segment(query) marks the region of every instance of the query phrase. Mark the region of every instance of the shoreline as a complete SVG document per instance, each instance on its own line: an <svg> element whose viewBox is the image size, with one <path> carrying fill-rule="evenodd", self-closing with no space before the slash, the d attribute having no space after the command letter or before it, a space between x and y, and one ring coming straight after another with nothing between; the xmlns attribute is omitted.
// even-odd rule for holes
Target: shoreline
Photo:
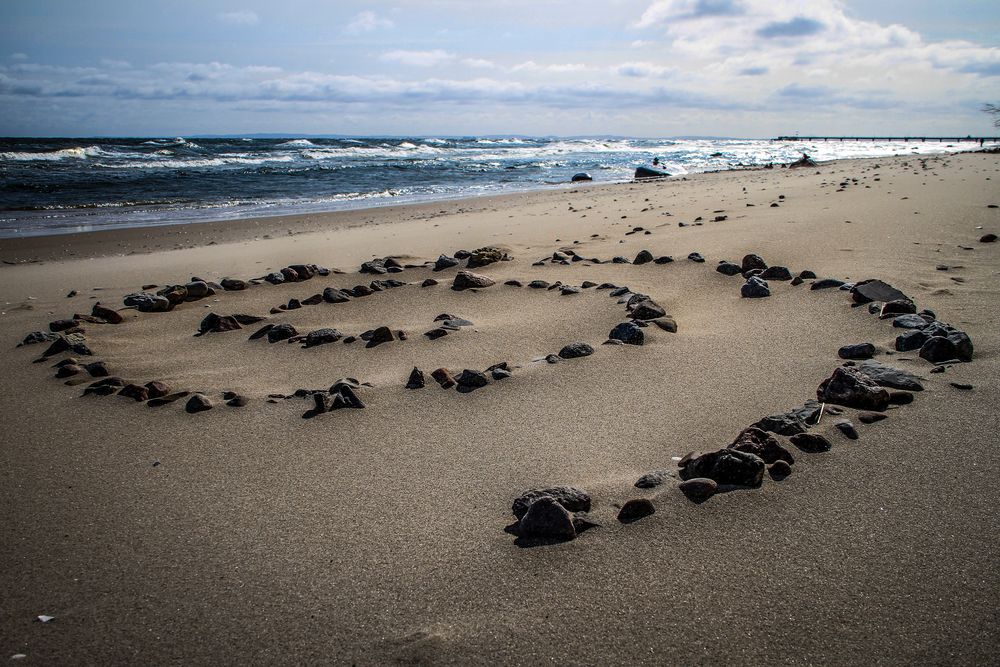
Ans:
<svg viewBox="0 0 1000 667"><path fill-rule="evenodd" d="M527 197L557 197L579 191L585 193L611 191L628 186L697 182L709 178L733 174L782 171L780 164L772 168L750 167L692 173L660 180L568 183L564 186L530 189L500 194L487 194L317 212L234 218L214 221L170 223L141 227L117 227L112 229L0 238L0 262L6 265L68 259L80 259L116 255L150 254L166 250L243 242L251 234L251 240L265 240L278 234L301 234L369 224L398 223L404 220L420 220L511 205ZM849 158L819 163L819 168L832 167L842 163L862 165L870 161L905 159L918 159L911 156L891 156L883 158ZM960 155L971 151L958 151L935 156Z"/></svg>

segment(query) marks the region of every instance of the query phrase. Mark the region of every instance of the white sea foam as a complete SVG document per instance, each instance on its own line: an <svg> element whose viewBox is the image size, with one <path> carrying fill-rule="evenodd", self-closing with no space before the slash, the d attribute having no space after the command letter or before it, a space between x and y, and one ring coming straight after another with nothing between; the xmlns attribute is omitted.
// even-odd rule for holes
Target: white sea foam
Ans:
<svg viewBox="0 0 1000 667"><path fill-rule="evenodd" d="M306 139L295 139L276 145L279 147L309 147L316 146L312 142Z"/></svg>
<svg viewBox="0 0 1000 667"><path fill-rule="evenodd" d="M58 161L70 159L79 160L107 155L99 146L89 146L87 147L76 147L45 152L12 152L0 153L0 159L14 161Z"/></svg>

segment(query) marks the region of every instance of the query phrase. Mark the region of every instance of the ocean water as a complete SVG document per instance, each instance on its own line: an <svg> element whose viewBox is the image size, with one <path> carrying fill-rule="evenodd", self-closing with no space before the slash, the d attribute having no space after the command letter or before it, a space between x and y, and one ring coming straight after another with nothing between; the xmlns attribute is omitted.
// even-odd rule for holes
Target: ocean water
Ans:
<svg viewBox="0 0 1000 667"><path fill-rule="evenodd" d="M569 186L573 174L587 171L596 182L628 182L637 166L649 166L655 157L673 175L792 162L804 152L818 160L935 153L978 148L976 144L861 142L774 142L765 140L482 137L446 138L413 138L264 139L252 138L201 139L167 138L131 139L0 139L0 237L13 237L325 211Z"/></svg>

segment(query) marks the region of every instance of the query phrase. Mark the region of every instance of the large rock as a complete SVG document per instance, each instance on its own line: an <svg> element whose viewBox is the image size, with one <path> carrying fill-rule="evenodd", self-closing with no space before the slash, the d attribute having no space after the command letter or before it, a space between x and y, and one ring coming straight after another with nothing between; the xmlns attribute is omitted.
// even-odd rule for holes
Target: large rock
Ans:
<svg viewBox="0 0 1000 667"><path fill-rule="evenodd" d="M829 451L832 447L831 443L822 435L808 432L794 435L790 439L791 443L803 451L810 453L819 453Z"/></svg>
<svg viewBox="0 0 1000 667"><path fill-rule="evenodd" d="M532 504L542 497L551 497L570 512L589 512L591 508L591 497L583 490L570 486L554 486L525 491L512 503L512 511L515 517L519 519L523 518Z"/></svg>
<svg viewBox="0 0 1000 667"><path fill-rule="evenodd" d="M267 330L266 335L269 343L274 343L291 338L299 334L293 325L289 324L277 324Z"/></svg>
<svg viewBox="0 0 1000 667"><path fill-rule="evenodd" d="M609 339L614 340L619 340L626 344L635 345L643 345L644 341L644 334L641 328L637 325L631 322L626 322L618 325L610 332Z"/></svg>
<svg viewBox="0 0 1000 667"><path fill-rule="evenodd" d="M852 291L853 300L857 303L863 304L877 301L880 302L887 302L899 300L910 300L907 296L899 290L880 280L867 280L856 284Z"/></svg>
<svg viewBox="0 0 1000 667"><path fill-rule="evenodd" d="M18 347L42 343L52 343L57 341L64 340L59 334L41 331L35 331L26 335L24 339L18 344Z"/></svg>
<svg viewBox="0 0 1000 667"><path fill-rule="evenodd" d="M864 361L856 367L860 372L869 377L877 384L884 387L909 391L922 391L925 387L920 383L921 378L909 372L873 361Z"/></svg>
<svg viewBox="0 0 1000 667"><path fill-rule="evenodd" d="M99 302L94 304L91 315L111 324L119 324L123 322L123 316L115 310L104 306Z"/></svg>
<svg viewBox="0 0 1000 667"><path fill-rule="evenodd" d="M435 271L441 271L456 266L460 264L459 260L453 257L448 256L442 253L435 262L433 269Z"/></svg>
<svg viewBox="0 0 1000 667"><path fill-rule="evenodd" d="M818 400L863 410L885 411L889 404L889 394L887 390L881 387L867 375L853 368L841 367L836 369L831 377L823 381L817 391Z"/></svg>
<svg viewBox="0 0 1000 667"><path fill-rule="evenodd" d="M322 294L323 301L327 303L343 303L350 300L350 296L343 291L332 287L326 287Z"/></svg>
<svg viewBox="0 0 1000 667"><path fill-rule="evenodd" d="M616 518L622 523L631 523L655 513L655 508L651 500L647 498L638 498L627 501L621 508Z"/></svg>
<svg viewBox="0 0 1000 667"><path fill-rule="evenodd" d="M239 322L233 316L221 316L214 313L209 313L201 322L199 326L199 333L202 334L217 332L223 332L237 330L242 328Z"/></svg>
<svg viewBox="0 0 1000 667"><path fill-rule="evenodd" d="M124 305L128 307L133 307L142 312L165 312L171 309L173 305L169 299L163 296L147 293L149 292L139 292L127 295L124 299Z"/></svg>
<svg viewBox="0 0 1000 667"><path fill-rule="evenodd" d="M741 288L741 297L746 298L760 298L769 297L771 293L768 285L765 281L758 277L752 275Z"/></svg>
<svg viewBox="0 0 1000 667"><path fill-rule="evenodd" d="M794 458L791 453L780 444L777 439L764 430L751 426L740 433L736 440L727 447L730 449L750 453L760 457L767 465L779 460L784 460L790 464L794 463Z"/></svg>
<svg viewBox="0 0 1000 667"><path fill-rule="evenodd" d="M594 353L593 347L584 342L574 342L563 347L559 352L558 356L564 359L578 358L588 356Z"/></svg>
<svg viewBox="0 0 1000 667"><path fill-rule="evenodd" d="M468 268L477 268L501 261L505 254L498 248L489 246L475 250L469 258L467 264Z"/></svg>
<svg viewBox="0 0 1000 667"><path fill-rule="evenodd" d="M666 316L666 312L662 307L651 299L646 298L633 305L631 315L634 319L645 320L651 320Z"/></svg>
<svg viewBox="0 0 1000 667"><path fill-rule="evenodd" d="M339 330L332 328L322 328L308 333L304 341L303 346L307 348L335 342L343 338L343 334Z"/></svg>
<svg viewBox="0 0 1000 667"><path fill-rule="evenodd" d="M460 375L456 378L456 382L460 391L471 391L488 385L489 381L485 374L479 371L468 369L464 369Z"/></svg>
<svg viewBox="0 0 1000 667"><path fill-rule="evenodd" d="M875 355L876 351L874 344L870 343L860 343L842 346L838 351L838 356L843 359L852 360L869 359Z"/></svg>
<svg viewBox="0 0 1000 667"><path fill-rule="evenodd" d="M727 449L721 449L714 452L705 453L690 459L681 470L681 477L685 480L702 477L711 479L720 484L743 486L760 486L765 469L765 463L760 457L754 454L737 450Z"/></svg>
<svg viewBox="0 0 1000 667"><path fill-rule="evenodd" d="M753 254L748 254L743 257L741 264L741 273L745 273L754 270L765 270L769 267L764 260L759 255Z"/></svg>
<svg viewBox="0 0 1000 667"><path fill-rule="evenodd" d="M473 288L483 288L491 286L495 284L494 280L484 275L478 274L468 271L459 271L453 282L453 289L457 291Z"/></svg>
<svg viewBox="0 0 1000 667"><path fill-rule="evenodd" d="M733 276L742 273L741 267L731 262L724 261L719 263L716 268L716 271L724 275Z"/></svg>
<svg viewBox="0 0 1000 667"><path fill-rule="evenodd" d="M636 256L632 263L635 265L640 265L654 261L654 257L650 251L646 250L641 250Z"/></svg>
<svg viewBox="0 0 1000 667"><path fill-rule="evenodd" d="M425 375L419 368L414 367L410 374L405 388L410 389L415 389L424 388L426 385Z"/></svg>
<svg viewBox="0 0 1000 667"><path fill-rule="evenodd" d="M576 536L576 532L571 514L555 498L548 496L542 496L532 503L518 523L518 531L521 536L527 538L561 540L573 540Z"/></svg>
<svg viewBox="0 0 1000 667"><path fill-rule="evenodd" d="M790 271L787 267L779 266L770 266L758 275L760 279L765 280L790 281L793 277Z"/></svg>
<svg viewBox="0 0 1000 667"><path fill-rule="evenodd" d="M715 480L708 478L692 478L681 482L678 486L679 490L692 501L699 502L706 500L716 493L718 489L718 484Z"/></svg>

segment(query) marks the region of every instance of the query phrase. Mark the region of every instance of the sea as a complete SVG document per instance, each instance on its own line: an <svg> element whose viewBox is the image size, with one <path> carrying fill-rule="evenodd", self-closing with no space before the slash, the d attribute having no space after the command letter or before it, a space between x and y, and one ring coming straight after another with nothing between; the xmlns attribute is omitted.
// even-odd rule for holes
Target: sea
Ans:
<svg viewBox="0 0 1000 667"><path fill-rule="evenodd" d="M954 144L931 142L785 142L751 139L681 138L664 139L601 137L574 138L502 137L263 138L255 137L200 138L0 139L0 238L31 236L341 210L574 186L573 174L588 173L595 183L629 182L637 166L651 166L654 159L676 179L692 173L749 168L793 162L804 153L818 161L903 155L921 155L979 148L978 144Z"/></svg>

